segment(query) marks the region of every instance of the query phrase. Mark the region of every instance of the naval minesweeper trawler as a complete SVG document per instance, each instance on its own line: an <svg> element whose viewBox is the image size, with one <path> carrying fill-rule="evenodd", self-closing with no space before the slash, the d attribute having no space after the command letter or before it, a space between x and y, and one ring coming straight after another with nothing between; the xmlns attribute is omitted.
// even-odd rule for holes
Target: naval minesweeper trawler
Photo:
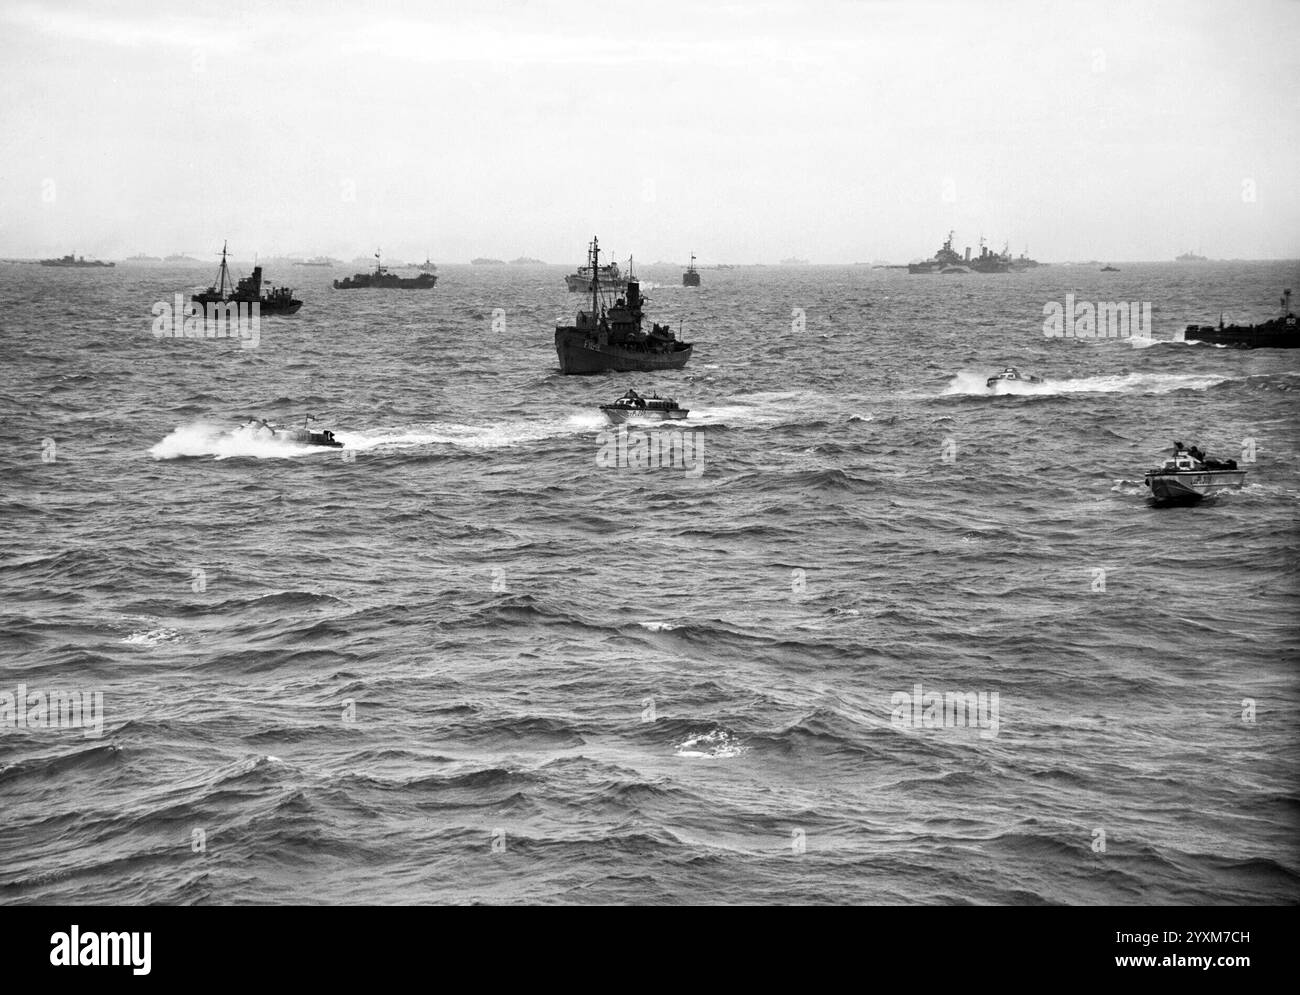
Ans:
<svg viewBox="0 0 1300 995"><path fill-rule="evenodd" d="M642 332L643 312L639 281L629 272L625 296L619 297L608 308L602 300L602 290L597 281L591 281L591 311L579 311L574 326L556 326L555 343L562 374L592 374L609 371L622 372L647 372L684 368L692 353L693 345L679 341L669 326L652 323L651 332ZM594 236L588 251L590 273L600 272L598 241Z"/></svg>

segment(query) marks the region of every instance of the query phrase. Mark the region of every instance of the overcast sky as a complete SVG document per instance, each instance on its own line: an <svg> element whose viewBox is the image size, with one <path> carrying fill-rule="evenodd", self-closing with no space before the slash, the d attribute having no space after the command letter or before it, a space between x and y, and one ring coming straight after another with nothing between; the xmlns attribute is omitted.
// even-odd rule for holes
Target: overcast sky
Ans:
<svg viewBox="0 0 1300 995"><path fill-rule="evenodd" d="M382 248L388 258L464 262L477 255L579 262L593 232L619 257L765 263L796 255L818 262L904 261L931 255L951 228L959 248L986 239L1041 259L1162 260L1192 248L1214 258L1300 258L1300 4L1292 2L844 2L801 0L728 5L703 2L353 2L348 4L129 2L38 4L0 1L0 256L213 253L226 238L238 256L327 253L347 259Z"/></svg>

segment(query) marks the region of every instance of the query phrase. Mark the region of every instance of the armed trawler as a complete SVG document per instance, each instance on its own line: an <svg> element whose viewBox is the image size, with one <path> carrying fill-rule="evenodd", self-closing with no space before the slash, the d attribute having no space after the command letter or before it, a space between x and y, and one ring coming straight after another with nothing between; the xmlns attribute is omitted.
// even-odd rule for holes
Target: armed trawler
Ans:
<svg viewBox="0 0 1300 995"><path fill-rule="evenodd" d="M629 272L625 296L618 297L612 305L606 306L597 280L591 282L591 310L578 312L574 326L556 326L555 341L561 372L565 374L593 374L607 371L624 372L646 372L684 368L692 353L693 345L679 341L669 326L653 323L649 333L642 331L644 313L639 281ZM599 242L594 236L588 251L590 272L599 272Z"/></svg>
<svg viewBox="0 0 1300 995"><path fill-rule="evenodd" d="M262 293L262 266L255 266L251 275L235 282L230 276L227 260L227 246L223 243L220 268L217 281L205 291L193 295L194 301L204 305L211 303L259 303L261 314L293 314L301 308L303 302L295 298L291 289L287 287L273 287Z"/></svg>
<svg viewBox="0 0 1300 995"><path fill-rule="evenodd" d="M1219 326L1188 326L1184 333L1184 341L1198 341L1239 348L1300 348L1300 330L1290 306L1291 289L1286 289L1281 299L1281 314L1275 318L1257 325L1225 325L1221 317Z"/></svg>

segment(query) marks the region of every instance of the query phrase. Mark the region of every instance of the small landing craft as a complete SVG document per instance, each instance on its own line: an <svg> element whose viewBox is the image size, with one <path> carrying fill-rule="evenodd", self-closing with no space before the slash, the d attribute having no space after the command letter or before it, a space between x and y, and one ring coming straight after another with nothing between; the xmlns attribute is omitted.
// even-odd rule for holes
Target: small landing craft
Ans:
<svg viewBox="0 0 1300 995"><path fill-rule="evenodd" d="M650 372L684 368L692 353L693 345L679 341L669 326L653 323L649 333L642 330L644 313L639 281L629 273L625 293L606 308L598 281L590 281L591 310L578 312L574 326L556 326L555 342L561 373L566 374L593 374L607 371L622 372ZM594 236L588 254L590 272L600 272L598 241Z"/></svg>
<svg viewBox="0 0 1300 995"><path fill-rule="evenodd" d="M260 437L307 445L334 448L343 448L343 443L336 440L333 432L328 430L315 431L308 429L308 422L317 420L312 415L305 415L303 429L289 429L279 428L270 424L264 419L252 421L248 423L253 429L254 433Z"/></svg>
<svg viewBox="0 0 1300 995"><path fill-rule="evenodd" d="M1211 459L1196 446L1184 447L1183 442L1175 442L1172 458L1166 459L1161 467L1147 472L1144 482L1158 502L1195 502L1224 490L1242 488L1246 470L1239 470L1235 460L1220 461Z"/></svg>
<svg viewBox="0 0 1300 995"><path fill-rule="evenodd" d="M634 389L630 389L611 404L601 405L600 409L613 424L621 424L630 420L684 420L690 411L680 407L675 400L668 398L661 398L655 393L648 397L643 396Z"/></svg>
<svg viewBox="0 0 1300 995"><path fill-rule="evenodd" d="M986 384L988 388L994 389L1002 382L1013 382L1038 384L1043 382L1040 377L1020 373L1015 367L1007 367L1001 372L987 379Z"/></svg>

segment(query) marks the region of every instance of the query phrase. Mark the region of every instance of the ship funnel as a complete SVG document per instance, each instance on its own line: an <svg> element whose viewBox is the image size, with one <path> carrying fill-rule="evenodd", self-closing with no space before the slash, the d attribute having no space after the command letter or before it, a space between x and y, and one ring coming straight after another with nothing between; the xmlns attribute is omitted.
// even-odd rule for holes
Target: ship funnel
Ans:
<svg viewBox="0 0 1300 995"><path fill-rule="evenodd" d="M1290 307L1291 289L1285 289L1282 300L1282 317L1289 317L1291 312Z"/></svg>
<svg viewBox="0 0 1300 995"><path fill-rule="evenodd" d="M629 280L627 287L626 303L628 308L634 310L640 307L641 299L639 289L639 281L633 280Z"/></svg>

